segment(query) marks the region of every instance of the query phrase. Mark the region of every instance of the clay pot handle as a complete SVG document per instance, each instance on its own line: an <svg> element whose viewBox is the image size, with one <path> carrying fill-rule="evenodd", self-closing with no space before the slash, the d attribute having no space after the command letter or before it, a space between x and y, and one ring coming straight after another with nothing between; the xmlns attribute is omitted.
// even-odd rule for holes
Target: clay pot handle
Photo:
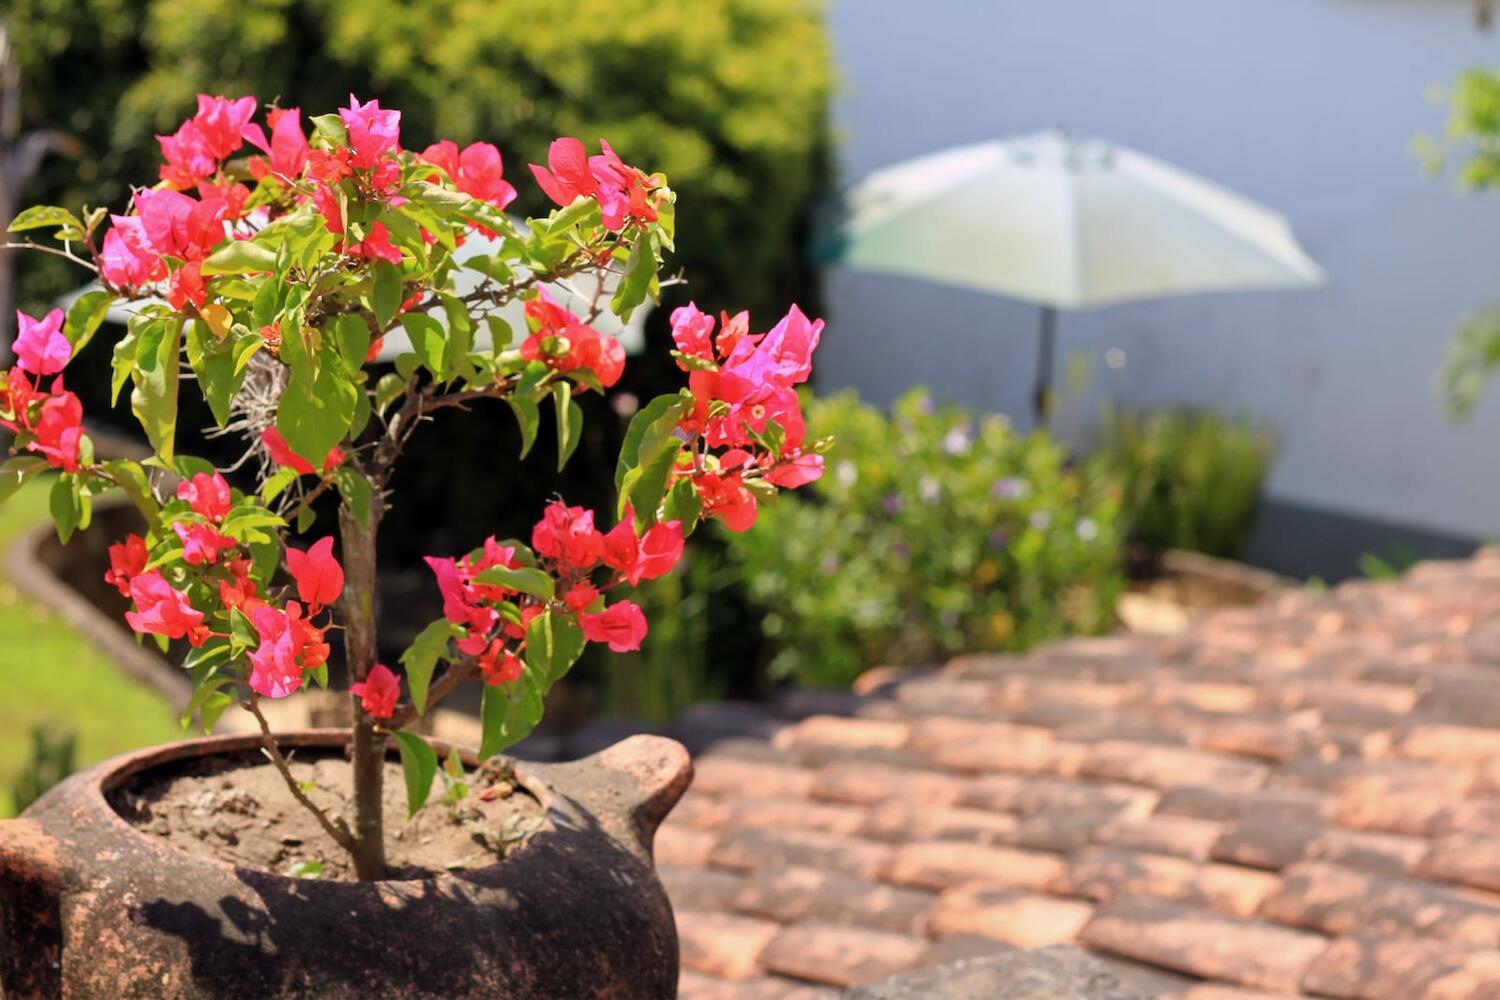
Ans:
<svg viewBox="0 0 1500 1000"><path fill-rule="evenodd" d="M9 886L19 882L27 882L55 887L60 881L63 869L60 843L43 829L35 820L24 818L0 821L0 885Z"/></svg>
<svg viewBox="0 0 1500 1000"><path fill-rule="evenodd" d="M693 775L693 766L687 750L677 741L654 735L634 735L589 757L565 764L529 765L525 769L547 778L566 779L567 793L590 807L600 821L609 823L617 819L627 821L642 848L649 852L655 831L690 785Z"/></svg>

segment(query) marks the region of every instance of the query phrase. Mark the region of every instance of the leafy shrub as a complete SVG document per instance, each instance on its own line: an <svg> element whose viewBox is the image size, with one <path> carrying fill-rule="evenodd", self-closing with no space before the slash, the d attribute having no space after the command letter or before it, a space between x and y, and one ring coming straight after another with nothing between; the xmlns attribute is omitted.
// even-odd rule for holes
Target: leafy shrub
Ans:
<svg viewBox="0 0 1500 1000"><path fill-rule="evenodd" d="M975 417L957 408L935 407L925 389L903 395L888 416L848 392L808 403L809 436L834 435L838 441L826 475L799 499L785 497L762 513L763 532L727 536L730 555L742 568L748 592L762 611L762 629L771 650L770 673L808 685L841 686L875 664L914 665L973 650L1016 650L1071 633L1098 633L1109 629L1122 580L1117 490L1091 464L1068 469L1063 450L1043 433L1019 437L1002 417Z"/></svg>
<svg viewBox="0 0 1500 1000"><path fill-rule="evenodd" d="M1101 457L1122 486L1124 519L1129 537L1155 551L1182 549L1232 559L1240 555L1251 528L1275 448L1272 434L1261 428L1206 412L1166 411L1146 414L1106 410Z"/></svg>

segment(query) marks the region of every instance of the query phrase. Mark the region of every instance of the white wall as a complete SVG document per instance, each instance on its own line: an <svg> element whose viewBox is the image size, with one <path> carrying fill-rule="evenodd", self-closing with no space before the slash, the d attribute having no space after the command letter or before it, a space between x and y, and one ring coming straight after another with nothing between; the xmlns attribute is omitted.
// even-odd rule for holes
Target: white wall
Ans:
<svg viewBox="0 0 1500 1000"><path fill-rule="evenodd" d="M1405 147L1415 133L1440 130L1445 112L1426 91L1472 65L1500 65L1500 38L1476 32L1470 3L1448 0L835 0L829 19L845 82L835 112L846 184L880 166L944 147L1058 125L1128 145L1192 171L1281 211L1330 279L1324 290L1204 296L1062 316L1060 352L1084 351L1095 359L1094 391L1140 404L1188 403L1252 415L1280 428L1284 444L1268 490L1273 498L1447 533L1500 536L1500 383L1468 426L1454 427L1442 415L1432 379L1453 328L1476 304L1500 296L1500 196L1457 195L1450 181L1428 179ZM1024 415L1035 360L1036 310L1021 304L937 286L837 269L829 274L829 331L819 357L820 385L856 385L866 398L882 402L919 381L960 402ZM1123 348L1128 363L1116 371L1097 363L1109 346Z"/></svg>

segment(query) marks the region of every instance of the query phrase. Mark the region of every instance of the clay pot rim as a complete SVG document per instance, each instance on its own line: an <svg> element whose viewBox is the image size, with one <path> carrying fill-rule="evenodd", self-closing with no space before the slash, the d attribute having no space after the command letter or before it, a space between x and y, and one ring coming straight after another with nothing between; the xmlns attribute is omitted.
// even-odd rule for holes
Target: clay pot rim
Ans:
<svg viewBox="0 0 1500 1000"><path fill-rule="evenodd" d="M196 737L126 752L91 767L78 777L87 776L86 790L90 803L110 827L134 839L145 849L181 866L206 866L225 873L250 872L305 888L311 881L319 885L355 887L362 886L419 888L440 880L465 881L523 860L535 839L554 829L552 822L554 794L547 784L525 771L525 763L512 759L518 783L540 803L546 824L523 845L495 863L457 873L445 871L415 879L383 879L371 882L335 880L311 880L186 852L159 838L145 833L123 818L108 801L107 794L127 784L131 779L153 769L179 761L218 754L231 755L259 749L263 745L258 733ZM274 734L278 745L283 748L339 749L351 742L352 730L340 728L314 728ZM472 748L457 746L465 766L474 766L477 755ZM428 740L441 757L455 744L437 739Z"/></svg>

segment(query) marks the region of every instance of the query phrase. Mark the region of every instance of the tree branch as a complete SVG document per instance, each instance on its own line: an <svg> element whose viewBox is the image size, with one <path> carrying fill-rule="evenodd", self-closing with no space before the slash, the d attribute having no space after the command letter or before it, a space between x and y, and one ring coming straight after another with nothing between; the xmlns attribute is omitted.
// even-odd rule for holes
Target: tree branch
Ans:
<svg viewBox="0 0 1500 1000"><path fill-rule="evenodd" d="M467 658L459 663L450 665L438 682L429 688L427 703L428 711L465 681L477 676L474 660ZM382 724L382 728L392 731L399 730L420 718L413 706L409 706Z"/></svg>

